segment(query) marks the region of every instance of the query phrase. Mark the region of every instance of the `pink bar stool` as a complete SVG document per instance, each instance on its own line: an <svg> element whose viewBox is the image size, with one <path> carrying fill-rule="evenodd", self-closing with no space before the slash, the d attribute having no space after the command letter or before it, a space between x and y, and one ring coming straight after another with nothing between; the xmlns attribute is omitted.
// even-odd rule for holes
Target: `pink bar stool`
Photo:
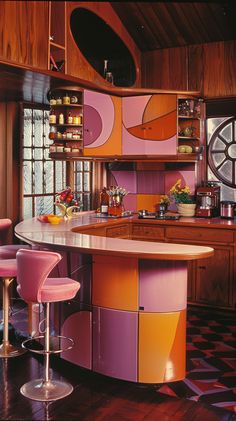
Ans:
<svg viewBox="0 0 236 421"><path fill-rule="evenodd" d="M25 349L14 347L9 341L9 287L11 283L17 274L17 270L16 259L0 259L0 276L3 281L3 339L2 343L0 347L0 358L16 357L25 353L26 351Z"/></svg>
<svg viewBox="0 0 236 421"><path fill-rule="evenodd" d="M12 225L12 221L8 218L1 218L0 221L0 246L7 243L7 237L9 230Z"/></svg>
<svg viewBox="0 0 236 421"><path fill-rule="evenodd" d="M14 259L16 256L17 251L21 248L25 248L30 249L30 245L7 244L7 236L9 229L12 225L12 221L8 218L4 218L0 219L0 259Z"/></svg>
<svg viewBox="0 0 236 421"><path fill-rule="evenodd" d="M74 298L80 287L80 283L69 278L52 278L48 277L52 269L58 264L62 257L57 253L48 251L26 250L22 249L17 252L16 258L17 262L17 290L19 294L26 302L37 303L43 303L45 308L45 330L43 336L36 336L23 342L22 346L30 351L44 354L44 377L40 379L36 379L24 384L20 390L21 394L30 399L41 401L54 401L62 398L70 394L73 390L73 386L67 382L55 380L51 380L49 376L49 357L51 353L58 353L72 348L73 344L72 339L61 336L50 336L50 327L49 323L50 317L50 302L60 302ZM49 347L57 337L58 339L59 348L55 350ZM39 349L39 343L43 344L43 349Z"/></svg>

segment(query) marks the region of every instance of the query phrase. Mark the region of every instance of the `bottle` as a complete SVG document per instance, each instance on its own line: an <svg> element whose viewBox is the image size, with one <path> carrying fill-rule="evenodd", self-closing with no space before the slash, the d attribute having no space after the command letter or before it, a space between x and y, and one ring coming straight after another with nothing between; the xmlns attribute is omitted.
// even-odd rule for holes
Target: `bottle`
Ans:
<svg viewBox="0 0 236 421"><path fill-rule="evenodd" d="M107 72L106 75L106 81L112 84L113 84L113 76L112 72Z"/></svg>
<svg viewBox="0 0 236 421"><path fill-rule="evenodd" d="M49 116L49 124L56 124L56 115L54 111L55 110L51 110L51 112Z"/></svg>
<svg viewBox="0 0 236 421"><path fill-rule="evenodd" d="M49 102L51 106L52 105L56 105L56 99L53 97L52 97Z"/></svg>
<svg viewBox="0 0 236 421"><path fill-rule="evenodd" d="M53 140L54 139L57 137L57 132L56 127L52 126L50 129L49 135L49 139Z"/></svg>
<svg viewBox="0 0 236 421"><path fill-rule="evenodd" d="M59 105L63 104L62 103L62 98L60 97L59 96L56 100L56 104Z"/></svg>
<svg viewBox="0 0 236 421"><path fill-rule="evenodd" d="M108 60L105 59L104 62L103 75L104 79L106 79L106 75L108 70Z"/></svg>
<svg viewBox="0 0 236 421"><path fill-rule="evenodd" d="M103 214L108 214L109 199L109 195L108 195L106 187L104 187L100 193L100 212Z"/></svg>
<svg viewBox="0 0 236 421"><path fill-rule="evenodd" d="M60 113L59 116L59 124L64 124L64 117L63 113Z"/></svg>
<svg viewBox="0 0 236 421"><path fill-rule="evenodd" d="M71 113L69 113L67 118L67 122L68 124L72 124L73 122L73 116L72 118Z"/></svg>

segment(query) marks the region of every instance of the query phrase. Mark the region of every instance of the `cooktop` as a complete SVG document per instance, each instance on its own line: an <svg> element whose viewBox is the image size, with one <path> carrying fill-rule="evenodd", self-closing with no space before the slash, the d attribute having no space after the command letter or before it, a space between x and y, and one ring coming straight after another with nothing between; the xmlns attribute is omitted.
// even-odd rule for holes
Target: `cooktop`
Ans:
<svg viewBox="0 0 236 421"><path fill-rule="evenodd" d="M157 213L153 213L149 212L151 213L143 214L145 215L139 214L138 218L141 219L148 219L165 220L177 220L181 217L178 215L169 215L163 214L165 215L158 215Z"/></svg>

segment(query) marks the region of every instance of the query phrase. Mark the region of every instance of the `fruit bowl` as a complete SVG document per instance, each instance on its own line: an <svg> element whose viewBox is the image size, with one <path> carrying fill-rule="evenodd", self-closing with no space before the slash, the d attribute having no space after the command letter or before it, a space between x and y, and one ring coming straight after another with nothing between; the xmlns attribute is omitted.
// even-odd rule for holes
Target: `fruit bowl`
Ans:
<svg viewBox="0 0 236 421"><path fill-rule="evenodd" d="M48 221L52 224L59 224L62 220L63 218L57 215L49 215L48 217Z"/></svg>

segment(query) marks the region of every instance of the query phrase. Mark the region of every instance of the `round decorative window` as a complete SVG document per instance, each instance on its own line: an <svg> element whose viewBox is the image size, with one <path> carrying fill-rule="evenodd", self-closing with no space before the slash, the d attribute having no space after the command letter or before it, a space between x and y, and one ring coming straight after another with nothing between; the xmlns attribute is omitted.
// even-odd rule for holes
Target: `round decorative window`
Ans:
<svg viewBox="0 0 236 421"><path fill-rule="evenodd" d="M215 176L225 184L231 187L236 187L236 117L225 120L222 124L221 123L211 137L208 148L208 162L211 169Z"/></svg>

